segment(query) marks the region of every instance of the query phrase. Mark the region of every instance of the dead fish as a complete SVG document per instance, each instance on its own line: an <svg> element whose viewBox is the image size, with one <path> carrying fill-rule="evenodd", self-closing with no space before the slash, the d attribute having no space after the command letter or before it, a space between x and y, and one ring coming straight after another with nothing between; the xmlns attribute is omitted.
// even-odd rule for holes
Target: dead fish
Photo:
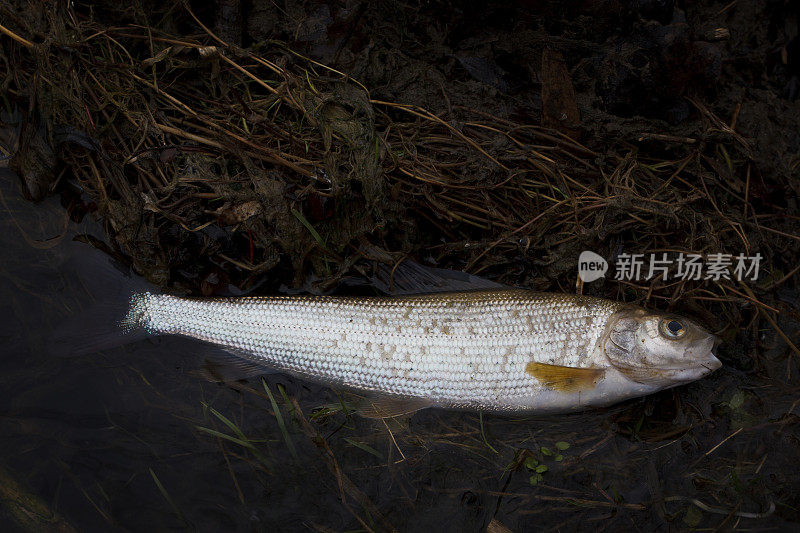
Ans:
<svg viewBox="0 0 800 533"><path fill-rule="evenodd" d="M267 367L305 379L355 390L370 398L359 409L359 415L379 418L411 413L423 408L436 407L514 414L563 412L611 404L697 380L722 366L712 352L716 337L691 320L595 297L504 289L498 289L384 297L297 296L206 298L181 297L138 290L130 297L125 314L104 337L126 337L130 340L152 335L180 335L208 342L259 368Z"/></svg>

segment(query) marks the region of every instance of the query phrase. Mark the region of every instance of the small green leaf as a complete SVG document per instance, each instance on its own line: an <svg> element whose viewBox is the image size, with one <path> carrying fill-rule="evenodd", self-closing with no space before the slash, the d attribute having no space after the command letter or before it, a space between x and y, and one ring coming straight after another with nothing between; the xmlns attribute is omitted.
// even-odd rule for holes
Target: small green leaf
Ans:
<svg viewBox="0 0 800 533"><path fill-rule="evenodd" d="M530 485L535 486L541 478L541 476L539 475L531 475L529 479Z"/></svg>
<svg viewBox="0 0 800 533"><path fill-rule="evenodd" d="M555 447L559 450L562 451L566 450L570 448L570 444L566 442L562 441L560 441L555 443Z"/></svg>
<svg viewBox="0 0 800 533"><path fill-rule="evenodd" d="M538 462L536 458L532 457L527 457L523 463L526 468L530 470L534 470L538 464Z"/></svg>
<svg viewBox="0 0 800 533"><path fill-rule="evenodd" d="M553 454L553 453L549 448L545 447L541 447L540 450L541 453L546 456L552 456Z"/></svg>
<svg viewBox="0 0 800 533"><path fill-rule="evenodd" d="M540 465L536 467L535 471L540 474L545 472L548 471L548 467L545 465Z"/></svg>
<svg viewBox="0 0 800 533"><path fill-rule="evenodd" d="M563 459L563 455L559 454L555 456L554 460L558 462L562 461Z"/></svg>
<svg viewBox="0 0 800 533"><path fill-rule="evenodd" d="M683 520L687 525L691 527L695 527L699 524L702 519L702 512L698 508L691 504L687 509L686 513Z"/></svg>
<svg viewBox="0 0 800 533"><path fill-rule="evenodd" d="M741 391L737 391L733 395L728 403L729 407L733 410L738 410L745 404L746 398L745 393Z"/></svg>

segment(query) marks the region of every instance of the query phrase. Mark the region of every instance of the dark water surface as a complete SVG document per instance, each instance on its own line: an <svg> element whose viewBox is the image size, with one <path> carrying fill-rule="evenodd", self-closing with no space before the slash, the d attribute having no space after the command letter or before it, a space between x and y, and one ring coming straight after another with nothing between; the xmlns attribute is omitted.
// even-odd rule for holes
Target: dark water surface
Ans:
<svg viewBox="0 0 800 533"><path fill-rule="evenodd" d="M258 378L237 389L210 383L197 376L199 346L179 339L160 339L71 358L50 356L45 348L54 328L92 302L92 272L76 272L70 261L87 253L88 246L71 239L81 231L104 237L97 223L69 224L56 198L33 206L20 197L16 178L0 168L0 302L0 522L13 530L167 530L172 529L270 531L316 530L485 531L493 519L513 530L656 530L711 529L774 530L797 529L799 514L797 385L794 356L766 330L762 341L775 347L757 356L756 370L746 374L728 365L700 382L607 409L572 415L519 419L435 410L420 412L407 421L380 422L349 417L339 411L343 397L329 389L277 374L264 378L279 413ZM780 324L797 342L797 324L787 319Z"/></svg>

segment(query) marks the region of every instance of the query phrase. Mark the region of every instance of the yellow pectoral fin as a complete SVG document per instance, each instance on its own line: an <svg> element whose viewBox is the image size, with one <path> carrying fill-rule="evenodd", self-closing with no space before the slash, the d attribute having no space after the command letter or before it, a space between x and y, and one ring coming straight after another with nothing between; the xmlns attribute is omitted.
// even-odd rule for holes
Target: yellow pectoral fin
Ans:
<svg viewBox="0 0 800 533"><path fill-rule="evenodd" d="M590 389L594 387L599 379L604 376L605 370L596 368L579 368L560 366L535 362L531 362L526 365L526 372L537 379L542 385L555 390L563 392L575 392Z"/></svg>

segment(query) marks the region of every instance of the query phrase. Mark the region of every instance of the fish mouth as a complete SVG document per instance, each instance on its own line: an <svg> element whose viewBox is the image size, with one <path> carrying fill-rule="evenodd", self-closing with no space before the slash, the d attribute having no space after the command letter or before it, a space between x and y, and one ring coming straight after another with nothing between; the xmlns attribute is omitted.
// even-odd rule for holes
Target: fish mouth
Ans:
<svg viewBox="0 0 800 533"><path fill-rule="evenodd" d="M713 334L704 344L703 351L706 355L704 361L699 365L707 370L707 375L722 367L722 362L714 355L714 349L720 344L720 338Z"/></svg>
<svg viewBox="0 0 800 533"><path fill-rule="evenodd" d="M712 353L714 352L709 352L705 361L699 363L699 368L703 370L703 375L709 374L722 367L722 362Z"/></svg>
<svg viewBox="0 0 800 533"><path fill-rule="evenodd" d="M706 339L688 348L684 354L687 361L691 363L690 367L684 367L681 369L674 369L679 374L686 375L686 380L691 381L702 377L709 374L723 366L721 362L712 351L718 343L718 337L711 335Z"/></svg>

